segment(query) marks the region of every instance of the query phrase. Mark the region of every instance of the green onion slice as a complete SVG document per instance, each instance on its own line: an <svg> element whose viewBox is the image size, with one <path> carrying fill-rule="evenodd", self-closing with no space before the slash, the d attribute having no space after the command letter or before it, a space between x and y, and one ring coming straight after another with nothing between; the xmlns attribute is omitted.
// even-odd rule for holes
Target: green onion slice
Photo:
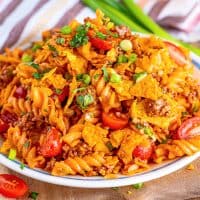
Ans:
<svg viewBox="0 0 200 200"><path fill-rule="evenodd" d="M72 31L71 27L67 25L63 27L60 29L60 30L62 34L70 34Z"/></svg>
<svg viewBox="0 0 200 200"><path fill-rule="evenodd" d="M10 160L15 160L16 156L17 153L15 149L10 149L8 157Z"/></svg>
<svg viewBox="0 0 200 200"><path fill-rule="evenodd" d="M144 183L138 183L131 186L135 189L141 189L143 187Z"/></svg>
<svg viewBox="0 0 200 200"><path fill-rule="evenodd" d="M143 79L147 76L147 72L139 72L141 73L137 73L133 75L133 80L137 83Z"/></svg>

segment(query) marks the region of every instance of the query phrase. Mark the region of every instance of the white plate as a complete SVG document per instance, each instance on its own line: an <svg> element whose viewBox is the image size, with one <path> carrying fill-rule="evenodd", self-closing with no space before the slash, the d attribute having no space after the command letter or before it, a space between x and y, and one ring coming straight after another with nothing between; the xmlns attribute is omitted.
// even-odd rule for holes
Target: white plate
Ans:
<svg viewBox="0 0 200 200"><path fill-rule="evenodd" d="M4 154L0 154L0 163L5 166L17 172L32 178L42 181L54 184L62 185L67 186L85 188L102 188L113 187L124 186L133 184L152 180L169 174L187 165L196 159L200 157L200 151L192 156L188 157L183 157L175 160L169 161L159 165L154 165L150 170L131 176L121 176L115 179L105 179L99 176L93 177L72 176L68 176L62 177L54 176L42 170L37 169L33 169L26 167L22 170L20 167L20 162L16 161L12 161L8 159ZM191 54L192 60L196 67L200 69L200 58L192 53Z"/></svg>

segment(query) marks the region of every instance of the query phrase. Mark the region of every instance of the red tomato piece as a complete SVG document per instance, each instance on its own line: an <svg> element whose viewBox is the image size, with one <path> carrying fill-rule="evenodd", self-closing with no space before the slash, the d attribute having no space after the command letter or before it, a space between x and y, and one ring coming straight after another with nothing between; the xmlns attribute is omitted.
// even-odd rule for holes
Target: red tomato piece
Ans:
<svg viewBox="0 0 200 200"><path fill-rule="evenodd" d="M184 121L181 125L178 130L173 136L174 139L187 139L195 136L200 135L200 117L193 117L191 118L190 118Z"/></svg>
<svg viewBox="0 0 200 200"><path fill-rule="evenodd" d="M61 94L58 95L58 98L61 103L66 99L67 96L68 98L69 94L69 87L67 86L65 86L62 91Z"/></svg>
<svg viewBox="0 0 200 200"><path fill-rule="evenodd" d="M45 157L52 157L56 156L61 153L62 148L62 144L60 138L60 134L58 130L56 128L52 127L50 131L48 132L46 137L41 146L40 145L40 150L41 154Z"/></svg>
<svg viewBox="0 0 200 200"><path fill-rule="evenodd" d="M136 157L141 159L142 160L149 160L151 157L153 150L153 148L151 144L149 146L145 146L141 145L136 146L136 147L133 151L133 157Z"/></svg>
<svg viewBox="0 0 200 200"><path fill-rule="evenodd" d="M104 51L109 50L112 48L112 43L110 41L106 40L104 40L95 36L95 32L91 30L88 31L89 41L91 42L92 46L96 48L102 50L106 50Z"/></svg>
<svg viewBox="0 0 200 200"><path fill-rule="evenodd" d="M8 130L9 126L9 125L1 120L0 121L0 134L6 132Z"/></svg>
<svg viewBox="0 0 200 200"><path fill-rule="evenodd" d="M0 118L3 122L8 123L6 124L12 123L16 121L17 121L17 115L14 113L10 113L10 112L6 110L4 111L3 112L0 117Z"/></svg>
<svg viewBox="0 0 200 200"><path fill-rule="evenodd" d="M107 126L112 129L115 130L121 129L125 127L128 123L128 118L117 117L114 113L107 113L103 112L102 115L102 119L104 127L105 126Z"/></svg>
<svg viewBox="0 0 200 200"><path fill-rule="evenodd" d="M17 88L16 89L13 95L13 96L17 98L25 98L27 94L27 90L24 88L20 86Z"/></svg>
<svg viewBox="0 0 200 200"><path fill-rule="evenodd" d="M112 48L112 45L110 41L108 41L98 38L90 38L90 41L93 47L94 47L101 50L106 50L104 51L109 50Z"/></svg>
<svg viewBox="0 0 200 200"><path fill-rule="evenodd" d="M21 197L28 191L28 187L26 183L20 178L16 177L15 175L7 174L0 174L0 194L1 194L6 197L13 198L17 198Z"/></svg>
<svg viewBox="0 0 200 200"><path fill-rule="evenodd" d="M181 65L181 66L187 63L187 61L186 57L184 53L179 47L175 45L170 42L165 41L164 43L165 43L168 48L170 57L179 65Z"/></svg>

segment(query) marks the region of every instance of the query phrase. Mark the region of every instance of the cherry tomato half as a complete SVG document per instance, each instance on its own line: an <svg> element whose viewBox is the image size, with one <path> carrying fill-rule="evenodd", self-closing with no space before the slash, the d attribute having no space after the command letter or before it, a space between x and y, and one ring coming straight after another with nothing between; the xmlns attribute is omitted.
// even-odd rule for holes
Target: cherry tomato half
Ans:
<svg viewBox="0 0 200 200"><path fill-rule="evenodd" d="M18 118L16 114L14 113L12 113L6 110L5 109L1 115L0 114L0 119L4 122L8 124L11 123L11 124L15 122L16 120L17 122L17 118Z"/></svg>
<svg viewBox="0 0 200 200"><path fill-rule="evenodd" d="M41 154L45 157L51 157L56 156L60 153L61 153L62 148L62 144L60 138L60 134L58 130L56 128L52 127L50 131L48 132L46 137L42 144L41 143L40 150Z"/></svg>
<svg viewBox="0 0 200 200"><path fill-rule="evenodd" d="M103 112L102 115L102 119L104 127L105 126L107 126L112 129L115 130L124 128L128 123L128 118L117 117L114 113L107 113Z"/></svg>
<svg viewBox="0 0 200 200"><path fill-rule="evenodd" d="M164 42L168 48L170 57L179 65L181 65L181 66L187 63L186 56L185 56L183 51L177 46L169 42L166 41Z"/></svg>
<svg viewBox="0 0 200 200"><path fill-rule="evenodd" d="M1 194L6 197L13 198L17 198L21 197L28 191L28 187L26 183L20 178L16 177L15 175L7 174L0 174L0 194Z"/></svg>
<svg viewBox="0 0 200 200"><path fill-rule="evenodd" d="M173 136L174 139L187 139L195 136L200 135L200 117L192 117L194 118L190 118L183 122L176 133Z"/></svg>
<svg viewBox="0 0 200 200"><path fill-rule="evenodd" d="M153 148L151 144L147 146L141 145L136 146L136 147L133 151L133 157L136 157L141 159L142 160L149 160L151 157L153 150Z"/></svg>
<svg viewBox="0 0 200 200"><path fill-rule="evenodd" d="M90 41L93 47L94 47L101 50L110 50L112 47L112 43L111 45L110 41L108 41L98 38L90 38Z"/></svg>
<svg viewBox="0 0 200 200"><path fill-rule="evenodd" d="M25 98L27 94L27 90L24 88L20 86L21 87L16 88L15 92L14 92L13 96L17 98Z"/></svg>

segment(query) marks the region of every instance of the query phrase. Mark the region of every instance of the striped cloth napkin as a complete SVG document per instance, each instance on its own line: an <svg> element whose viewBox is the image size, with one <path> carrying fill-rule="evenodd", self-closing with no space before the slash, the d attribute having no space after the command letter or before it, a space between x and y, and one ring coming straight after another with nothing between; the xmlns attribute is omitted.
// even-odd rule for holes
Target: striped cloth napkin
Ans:
<svg viewBox="0 0 200 200"><path fill-rule="evenodd" d="M82 22L85 17L94 17L95 13L91 10L83 5L79 0L0 0L0 52L3 52L4 47L16 47L27 48L32 41L39 40L42 31L56 27L61 27L68 23L71 19L75 18L79 21ZM143 9L147 13L157 22L161 25L166 27L176 36L186 41L193 42L200 41L200 0L137 0L137 2ZM200 197L200 182L198 170L200 167L200 160L196 165L196 170L189 173L184 173L184 170L151 182L147 183L142 190L133 192L130 196L127 192L130 188L126 187L120 188L119 193L120 193L119 197L122 196L129 200L135 199L136 200L182 200L188 198ZM87 198L100 200L107 199L109 198L96 195L94 198L92 191L91 194L91 198ZM82 191L77 189L77 195ZM104 190L102 190L102 194L104 194ZM109 199L113 199L111 195ZM78 199L75 196L74 199Z"/></svg>
<svg viewBox="0 0 200 200"><path fill-rule="evenodd" d="M38 40L42 31L55 27L60 27L68 23L71 19L75 18L80 21L83 21L83 18L87 16L94 16L94 12L85 6L78 0L36 0L32 1L28 0L0 0L0 51L2 52L5 47L15 47L19 46L25 48L33 41ZM160 24L169 28L175 36L182 38L184 40L191 42L200 41L200 0L137 0L138 3L143 9L147 13Z"/></svg>

